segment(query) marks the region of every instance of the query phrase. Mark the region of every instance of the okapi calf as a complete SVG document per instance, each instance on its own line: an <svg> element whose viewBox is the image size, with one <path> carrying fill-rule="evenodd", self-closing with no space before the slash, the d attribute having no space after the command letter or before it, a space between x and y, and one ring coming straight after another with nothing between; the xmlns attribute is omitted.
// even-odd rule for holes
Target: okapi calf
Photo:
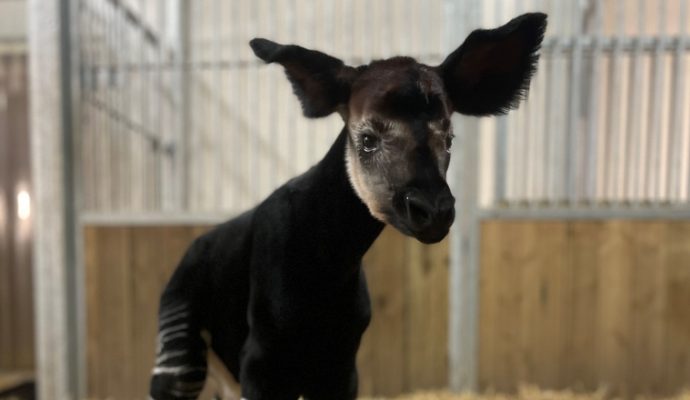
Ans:
<svg viewBox="0 0 690 400"><path fill-rule="evenodd" d="M546 14L525 14L494 30L476 30L438 66L426 66L408 57L395 57L358 67L347 66L338 58L294 45L281 45L262 38L249 42L255 54L265 62L282 64L307 117L316 118L339 112L345 126L324 158L314 167L283 185L253 209L203 235L191 245L162 295L159 316L159 347L150 390L153 399L192 399L198 396L206 376L207 345L200 332L210 332L211 347L240 383L243 398L252 400L279 399L355 399L357 392L356 352L372 311L360 260L387 223L424 243L435 243L445 238L454 219L454 199L445 180L453 135L450 121L453 112L477 116L501 114L518 105L534 72L546 24Z"/></svg>

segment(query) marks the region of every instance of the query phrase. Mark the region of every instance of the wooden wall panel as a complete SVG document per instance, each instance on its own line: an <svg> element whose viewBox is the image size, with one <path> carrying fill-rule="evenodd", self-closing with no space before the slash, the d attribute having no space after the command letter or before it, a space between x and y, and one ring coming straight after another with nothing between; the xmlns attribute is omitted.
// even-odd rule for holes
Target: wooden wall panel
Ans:
<svg viewBox="0 0 690 400"><path fill-rule="evenodd" d="M486 221L482 224L479 373L481 388L512 391L521 383L533 383L545 388L578 388L594 390L602 386L625 396L650 393L667 395L689 385L690 366L690 221L645 221L609 220L604 221Z"/></svg>
<svg viewBox="0 0 690 400"><path fill-rule="evenodd" d="M397 393L403 390L405 383L405 300L403 291L405 279L405 263L406 255L405 242L392 230L385 230L363 261L369 286L372 306L372 320L363 340L362 347L358 362L364 391L379 394Z"/></svg>
<svg viewBox="0 0 690 400"><path fill-rule="evenodd" d="M673 222L667 226L665 238L668 247L662 270L665 275L662 279L666 290L664 298L665 303L661 309L663 324L665 331L664 343L666 347L664 355L666 386L672 388L678 387L682 385L690 388L690 223Z"/></svg>
<svg viewBox="0 0 690 400"><path fill-rule="evenodd" d="M155 352L156 315L160 293L183 253L193 238L207 230L207 226L166 226L89 226L84 229L87 297L87 347L88 393L91 399L144 399ZM361 394L366 395L390 395L418 389L441 388L447 386L448 254L448 241L432 246L425 246L390 229L386 229L363 260L371 294L373 314L372 324L364 336L358 359ZM207 386L206 393L211 393L213 388Z"/></svg>

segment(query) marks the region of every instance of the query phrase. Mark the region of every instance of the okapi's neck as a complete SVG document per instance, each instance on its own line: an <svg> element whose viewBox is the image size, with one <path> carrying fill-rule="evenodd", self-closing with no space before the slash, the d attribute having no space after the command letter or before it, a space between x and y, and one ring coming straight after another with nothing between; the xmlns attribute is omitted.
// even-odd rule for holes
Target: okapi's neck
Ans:
<svg viewBox="0 0 690 400"><path fill-rule="evenodd" d="M359 261L383 229L384 224L372 217L367 207L355 193L348 177L346 169L345 154L348 138L347 128L344 128L339 135L324 158L308 174L308 200L306 204L312 209L304 210L301 214L306 217L301 221L309 224L306 228L325 256L330 257L336 257L341 261Z"/></svg>

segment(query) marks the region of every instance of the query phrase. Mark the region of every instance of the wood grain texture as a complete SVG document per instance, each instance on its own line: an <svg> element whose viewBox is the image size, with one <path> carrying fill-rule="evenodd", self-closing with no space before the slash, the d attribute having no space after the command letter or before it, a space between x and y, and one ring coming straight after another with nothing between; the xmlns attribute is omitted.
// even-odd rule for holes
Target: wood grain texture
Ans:
<svg viewBox="0 0 690 400"><path fill-rule="evenodd" d="M157 326L156 314L160 293L185 250L193 238L208 230L208 226L168 226L87 226L84 231L87 297L87 340L88 395L94 399L144 399L147 390L150 371L154 357ZM388 228L369 251L363 262L371 293L373 318L358 355L361 395L395 395L411 390L447 387L448 293L448 241L435 246L425 246ZM209 380L201 398L210 398L218 389L218 383Z"/></svg>
<svg viewBox="0 0 690 400"><path fill-rule="evenodd" d="M665 237L667 249L663 266L665 274L663 280L666 292L662 312L665 330L665 340L666 350L664 360L666 365L665 372L665 388L690 387L690 286L690 223L673 222L668 224Z"/></svg>
<svg viewBox="0 0 690 400"><path fill-rule="evenodd" d="M690 221L601 220L597 221L491 221L482 224L479 347L480 385L482 389L515 390L520 383L532 383L544 388L572 388L592 390L602 387L628 398L641 394L670 394L687 387L690 372Z"/></svg>

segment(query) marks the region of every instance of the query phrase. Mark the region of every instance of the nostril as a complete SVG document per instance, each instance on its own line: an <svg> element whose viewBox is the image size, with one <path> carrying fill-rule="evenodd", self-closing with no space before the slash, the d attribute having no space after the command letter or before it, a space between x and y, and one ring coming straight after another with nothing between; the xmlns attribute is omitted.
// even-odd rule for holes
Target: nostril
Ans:
<svg viewBox="0 0 690 400"><path fill-rule="evenodd" d="M431 204L413 194L407 194L405 197L405 203L408 219L412 222L419 225L426 225L431 221L433 212Z"/></svg>

